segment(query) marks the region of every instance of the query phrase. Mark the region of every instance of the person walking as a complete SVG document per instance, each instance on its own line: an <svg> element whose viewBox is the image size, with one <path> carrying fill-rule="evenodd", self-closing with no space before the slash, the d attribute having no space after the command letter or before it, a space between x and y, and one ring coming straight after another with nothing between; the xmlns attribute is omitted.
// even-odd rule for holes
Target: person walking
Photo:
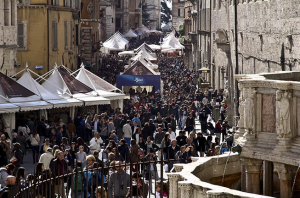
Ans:
<svg viewBox="0 0 300 198"><path fill-rule="evenodd" d="M38 135L36 130L34 130L30 136L31 146L33 159L33 163L34 163L38 162L39 156L39 152L40 140L39 133Z"/></svg>
<svg viewBox="0 0 300 198"><path fill-rule="evenodd" d="M55 178L54 183L54 193L59 195L63 198L66 198L65 190L64 188L64 184L67 180L67 177L62 177L56 178L56 177L66 174L68 170L68 166L65 160L64 159L64 154L62 151L58 151L58 155L56 159L54 159L51 165L51 167L52 177Z"/></svg>
<svg viewBox="0 0 300 198"><path fill-rule="evenodd" d="M130 125L131 121L129 120L127 120L127 122L123 127L124 138L129 147L130 147L130 143L132 135L132 129Z"/></svg>
<svg viewBox="0 0 300 198"><path fill-rule="evenodd" d="M44 153L40 156L39 163L43 163L45 171L46 170L50 169L49 168L50 163L51 161L54 157L52 153L52 149L53 148L49 147L46 152L47 153Z"/></svg>
<svg viewBox="0 0 300 198"><path fill-rule="evenodd" d="M109 177L108 189L109 197L112 198L112 197L117 198L125 198L126 195L130 186L131 181L130 180L130 175L124 171L124 166L122 166L121 162L117 161L115 163L115 167L116 171L112 173L111 174Z"/></svg>

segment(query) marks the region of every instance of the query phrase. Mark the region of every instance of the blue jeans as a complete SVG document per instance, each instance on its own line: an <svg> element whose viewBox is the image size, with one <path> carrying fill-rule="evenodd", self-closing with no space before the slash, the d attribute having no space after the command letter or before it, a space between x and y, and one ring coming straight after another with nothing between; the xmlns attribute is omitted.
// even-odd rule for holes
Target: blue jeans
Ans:
<svg viewBox="0 0 300 198"><path fill-rule="evenodd" d="M125 140L129 147L130 147L130 143L131 139L130 137L124 137Z"/></svg>
<svg viewBox="0 0 300 198"><path fill-rule="evenodd" d="M39 154L39 145L35 146L31 146L33 157L35 154Z"/></svg>

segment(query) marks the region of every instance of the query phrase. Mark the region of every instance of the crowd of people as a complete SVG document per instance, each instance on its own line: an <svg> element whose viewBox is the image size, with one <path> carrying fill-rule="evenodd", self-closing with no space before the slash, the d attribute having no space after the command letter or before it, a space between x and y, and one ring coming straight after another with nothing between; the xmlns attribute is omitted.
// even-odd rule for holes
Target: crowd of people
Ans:
<svg viewBox="0 0 300 198"><path fill-rule="evenodd" d="M197 72L188 70L185 66L182 57L168 57L163 54L157 53L159 69L163 83L163 90L162 94L141 90L129 89L130 99L124 100L124 108L107 111L94 115L79 113L74 120L69 119L67 124L61 119L56 123L49 124L43 119L36 123L29 117L12 135L13 139L9 140L9 135L2 132L0 147L1 160L0 179L2 190L14 183L10 178L20 181L19 185L23 187L29 186L32 181L37 177L41 179L54 177L80 170L86 171L81 175L82 184L76 188L85 197L128 197L132 196L145 197L150 193L159 198L162 192L164 197L168 195L167 184L157 170L157 163L163 163L165 172L172 171L174 163L191 163L193 157L213 156L223 153L231 148L232 144L230 140L224 142L226 136L233 132L225 119L227 107L221 90L212 92L198 89L197 83L199 77ZM108 55L102 62L98 75L111 83L115 83L115 77L119 72L124 70L124 65L118 55ZM74 185L69 184L64 191L66 181L64 177L55 182L42 184L52 190L33 192L43 197L54 197L56 193L62 197L67 197L66 193L75 189ZM29 144L31 151L33 164L36 164L36 170L34 175L30 174L26 176L25 171L22 167L24 155L29 154L28 149ZM159 43L160 36L152 36L146 42ZM196 120L200 121L201 129L196 129ZM130 173L126 170L126 164L131 164ZM134 49L139 42L131 45ZM13 149L10 148L13 141ZM124 63L127 58L123 58Z"/></svg>

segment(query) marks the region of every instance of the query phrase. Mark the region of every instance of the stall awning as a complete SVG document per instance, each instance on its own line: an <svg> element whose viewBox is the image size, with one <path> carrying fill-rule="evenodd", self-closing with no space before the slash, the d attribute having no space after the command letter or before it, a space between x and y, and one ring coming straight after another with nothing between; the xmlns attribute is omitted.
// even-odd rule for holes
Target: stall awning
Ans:
<svg viewBox="0 0 300 198"><path fill-rule="evenodd" d="M49 109L53 108L53 104L48 103L44 101L36 101L32 102L26 102L18 103L14 103L12 104L20 107L20 111L29 111L45 109Z"/></svg>
<svg viewBox="0 0 300 198"><path fill-rule="evenodd" d="M47 102L48 102L54 105L52 106L55 108L71 107L78 106L83 106L83 101L78 100L73 98L67 98L69 99L53 100L47 100Z"/></svg>
<svg viewBox="0 0 300 198"><path fill-rule="evenodd" d="M91 96L92 97L87 97L75 98L84 102L85 106L99 105L103 105L110 104L110 100L100 96L95 97Z"/></svg>
<svg viewBox="0 0 300 198"><path fill-rule="evenodd" d="M20 109L21 108L17 106L9 103L3 103L5 104L0 104L0 113L11 113L18 112Z"/></svg>

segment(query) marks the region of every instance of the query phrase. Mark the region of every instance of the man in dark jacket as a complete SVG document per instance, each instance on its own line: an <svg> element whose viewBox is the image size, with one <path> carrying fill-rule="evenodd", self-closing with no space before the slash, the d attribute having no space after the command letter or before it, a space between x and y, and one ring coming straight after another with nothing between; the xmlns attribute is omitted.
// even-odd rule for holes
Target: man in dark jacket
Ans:
<svg viewBox="0 0 300 198"><path fill-rule="evenodd" d="M206 139L200 131L199 133L198 131L196 140L197 142L197 146L198 144L197 148L197 152L200 152L200 157L204 157L205 147L206 143Z"/></svg>
<svg viewBox="0 0 300 198"><path fill-rule="evenodd" d="M168 154L168 159L170 160L169 165L169 171L173 168L173 164L174 164L176 159L175 157L177 152L180 151L180 147L177 145L177 141L173 139L170 146L168 147L168 151L167 156Z"/></svg>
<svg viewBox="0 0 300 198"><path fill-rule="evenodd" d="M160 113L162 117L166 117L168 112L168 109L163 105L160 111Z"/></svg>
<svg viewBox="0 0 300 198"><path fill-rule="evenodd" d="M65 160L64 159L64 153L61 151L58 152L58 157L55 159L53 161L50 168L51 170L52 176L53 178L66 174L68 170L68 166ZM62 198L66 198L64 187L64 183L67 182L68 177L60 177L62 178L55 179L54 182L54 193L57 194L61 195Z"/></svg>
<svg viewBox="0 0 300 198"><path fill-rule="evenodd" d="M37 125L36 130L37 128L37 133L39 134L40 138L40 147L43 142L44 142L46 134L46 127L43 117L41 120Z"/></svg>
<svg viewBox="0 0 300 198"><path fill-rule="evenodd" d="M179 136L176 137L176 139L178 143L178 144L180 147L185 145L186 143L187 136L186 138L185 133L185 131L179 131Z"/></svg>

